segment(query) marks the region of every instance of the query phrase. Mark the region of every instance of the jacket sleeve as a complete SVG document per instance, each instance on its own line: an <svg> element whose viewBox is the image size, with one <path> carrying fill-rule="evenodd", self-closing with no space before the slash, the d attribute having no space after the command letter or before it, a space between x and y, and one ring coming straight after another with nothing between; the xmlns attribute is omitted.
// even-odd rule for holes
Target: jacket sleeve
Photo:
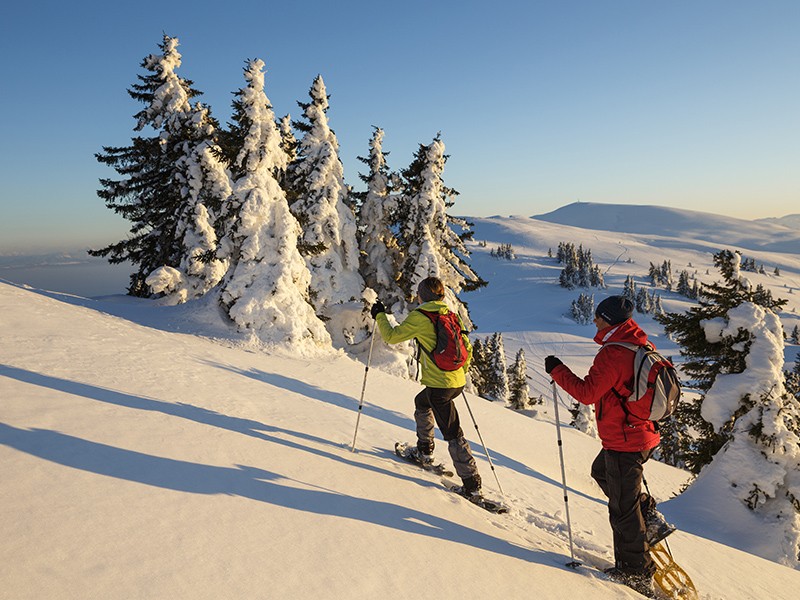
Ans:
<svg viewBox="0 0 800 600"><path fill-rule="evenodd" d="M383 339L390 344L394 344L406 341L415 338L422 339L424 337L429 344L432 330L429 319L417 311L412 311L400 325L394 327L390 324L385 313L379 313L376 318L378 328Z"/></svg>
<svg viewBox="0 0 800 600"><path fill-rule="evenodd" d="M618 370L614 364L614 352L610 352L606 349L602 349L597 355L586 377L582 379L577 376L564 364L556 366L551 373L553 380L569 394L583 404L590 405L596 404L615 384L618 377Z"/></svg>

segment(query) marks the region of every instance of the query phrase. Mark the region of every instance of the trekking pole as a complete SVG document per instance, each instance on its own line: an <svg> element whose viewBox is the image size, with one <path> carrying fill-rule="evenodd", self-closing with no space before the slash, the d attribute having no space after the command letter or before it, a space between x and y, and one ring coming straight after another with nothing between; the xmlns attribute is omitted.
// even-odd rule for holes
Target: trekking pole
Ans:
<svg viewBox="0 0 800 600"><path fill-rule="evenodd" d="M555 412L555 417L557 432L558 445L562 479L562 485L566 514L571 559L571 562L566 565L572 568L576 568L582 564L575 560L573 546L572 534L568 500L568 496L565 472L565 467L563 453L563 445L561 435L558 405L558 395L555 381L551 381L553 393L553 397Z"/></svg>
<svg viewBox="0 0 800 600"><path fill-rule="evenodd" d="M357 420L354 435L351 452L355 452L356 439L358 431L360 419L362 412L366 386L368 373L370 365L375 333L376 322L374 319L370 339L370 343L368 355L368 359L366 364L364 378L362 386L361 395L359 403Z"/></svg>
<svg viewBox="0 0 800 600"><path fill-rule="evenodd" d="M505 501L505 495L500 483L492 460L481 434L473 413L467 399L465 392L462 389L462 395L468 410L485 453L496 481L498 488Z"/></svg>

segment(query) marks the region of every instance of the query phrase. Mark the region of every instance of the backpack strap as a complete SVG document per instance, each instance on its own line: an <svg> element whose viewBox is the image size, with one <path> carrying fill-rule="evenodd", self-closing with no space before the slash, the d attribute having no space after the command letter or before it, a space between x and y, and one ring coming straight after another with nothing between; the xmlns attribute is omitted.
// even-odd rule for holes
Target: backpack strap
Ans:
<svg viewBox="0 0 800 600"><path fill-rule="evenodd" d="M618 398L621 407L626 416L625 422L630 426L630 420L631 414L627 406L627 399L630 394L624 395L613 386L610 391ZM632 343L620 342L607 342L602 345L604 346L611 345L623 347L636 353L641 346ZM631 384L633 386L637 385L635 379L636 375L634 372ZM645 347L650 345L646 344Z"/></svg>
<svg viewBox="0 0 800 600"><path fill-rule="evenodd" d="M415 380L419 380L420 368L420 358L422 353L424 352L431 362L435 364L432 352L427 350L423 345L419 339L415 336L414 341L416 342L417 350L415 358L417 364ZM432 313L434 312L424 310L420 308L415 308L414 310L426 316L431 322L434 328L434 336L435 334L436 322L438 317L438 313Z"/></svg>

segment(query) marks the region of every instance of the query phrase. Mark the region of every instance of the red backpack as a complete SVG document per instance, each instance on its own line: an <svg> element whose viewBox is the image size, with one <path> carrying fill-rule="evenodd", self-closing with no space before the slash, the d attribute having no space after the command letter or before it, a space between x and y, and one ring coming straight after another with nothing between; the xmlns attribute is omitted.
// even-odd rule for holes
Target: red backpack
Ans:
<svg viewBox="0 0 800 600"><path fill-rule="evenodd" d="M441 371L455 371L463 367L467 360L468 352L462 335L468 333L462 329L461 322L457 314L453 312L443 314L417 309L421 313L428 317L434 325L436 336L436 345L432 352L427 351L418 341L419 346Z"/></svg>

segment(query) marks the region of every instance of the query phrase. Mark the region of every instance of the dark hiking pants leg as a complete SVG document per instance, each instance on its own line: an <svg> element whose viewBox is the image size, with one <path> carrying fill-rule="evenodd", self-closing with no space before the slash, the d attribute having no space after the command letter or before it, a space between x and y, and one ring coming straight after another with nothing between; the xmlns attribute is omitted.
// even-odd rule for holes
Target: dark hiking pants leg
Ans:
<svg viewBox="0 0 800 600"><path fill-rule="evenodd" d="M643 463L649 458L650 452L620 452L603 449L592 465L592 476L598 483L608 498L609 518L613 533L615 557L618 567L631 571L652 574L656 568L647 551L645 522L642 513L642 495L641 488L643 472Z"/></svg>
<svg viewBox="0 0 800 600"><path fill-rule="evenodd" d="M458 413L453 400L461 393L463 388L434 388L426 387L415 397L415 419L417 427L418 445L424 442L429 443L433 448L433 426L434 422L441 432L444 440L448 442L448 449L457 474L462 479L477 476L477 468L468 443L463 434Z"/></svg>

